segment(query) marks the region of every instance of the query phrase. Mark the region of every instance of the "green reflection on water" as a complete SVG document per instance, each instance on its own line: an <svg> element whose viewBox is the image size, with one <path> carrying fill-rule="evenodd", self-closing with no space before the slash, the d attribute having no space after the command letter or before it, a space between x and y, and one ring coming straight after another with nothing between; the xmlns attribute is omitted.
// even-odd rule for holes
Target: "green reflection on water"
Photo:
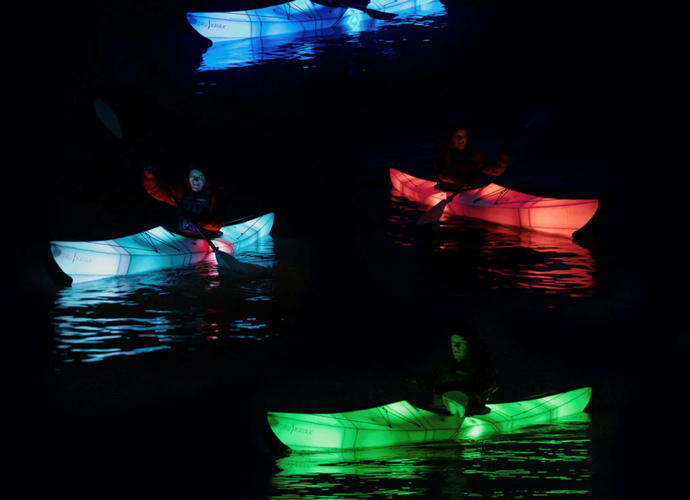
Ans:
<svg viewBox="0 0 690 500"><path fill-rule="evenodd" d="M361 498L391 498L398 495L432 498L516 498L571 496L594 498L593 483L596 478L592 471L591 438L589 434L589 416L584 413L552 424L523 429L519 432L490 436L484 439L337 452L320 453L292 452L275 462L280 471L271 479L271 499L309 498L330 499Z"/></svg>

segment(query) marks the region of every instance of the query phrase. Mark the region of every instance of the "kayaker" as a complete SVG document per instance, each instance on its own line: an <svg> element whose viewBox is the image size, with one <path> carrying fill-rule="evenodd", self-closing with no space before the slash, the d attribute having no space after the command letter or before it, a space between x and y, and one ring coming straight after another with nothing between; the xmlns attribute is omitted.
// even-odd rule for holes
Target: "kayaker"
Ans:
<svg viewBox="0 0 690 500"><path fill-rule="evenodd" d="M447 134L437 143L433 165L434 170L440 181L461 188L474 188L479 187L479 172L494 176L500 176L506 169L509 163L511 152L512 140L508 139L503 142L498 160L490 161L481 151L468 145L468 137L467 128L463 122L455 122L448 130Z"/></svg>
<svg viewBox="0 0 690 500"><path fill-rule="evenodd" d="M413 381L419 391L416 396L414 404L421 403L420 407L439 412L447 412L442 400L443 394L453 391L458 391L465 394L467 403L465 409L466 415L482 413L490 396L496 389L496 374L494 364L484 345L470 329L455 330L450 336L450 352L446 352L440 359L433 359L431 366L417 374Z"/></svg>
<svg viewBox="0 0 690 500"><path fill-rule="evenodd" d="M157 200L162 201L178 208L174 229L184 233L193 234L198 234L197 227L211 237L217 236L224 223L224 219L221 209L221 190L213 188L208 173L208 169L203 169L194 163L190 163L187 178L184 182L166 184L160 183L155 174L155 167L149 165L145 166L141 177L142 183L147 192Z"/></svg>

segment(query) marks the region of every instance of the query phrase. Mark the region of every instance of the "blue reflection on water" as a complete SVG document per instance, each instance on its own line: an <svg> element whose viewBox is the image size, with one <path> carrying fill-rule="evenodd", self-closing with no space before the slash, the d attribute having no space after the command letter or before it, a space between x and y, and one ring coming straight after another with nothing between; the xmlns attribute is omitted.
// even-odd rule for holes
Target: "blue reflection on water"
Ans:
<svg viewBox="0 0 690 500"><path fill-rule="evenodd" d="M385 0L371 3L369 7L398 14L395 19L384 21L371 18L353 9L348 9L347 22L339 22L337 26L321 27L313 27L306 30L302 29L278 35L247 37L223 41L215 41L203 55L202 60L197 72L220 70L236 67L260 65L272 60L281 60L310 61L323 52L330 44L359 43L358 35L362 32L375 31L384 27L406 25L433 27L445 19L446 10L440 0L412 0L398 1Z"/></svg>
<svg viewBox="0 0 690 500"><path fill-rule="evenodd" d="M63 362L94 362L117 356L129 356L170 349L175 346L187 348L197 343L221 340L260 341L271 335L273 325L268 323L266 311L261 310L274 300L274 268L277 264L275 256L273 238L267 237L237 257L253 269L246 279L219 274L215 263L207 262L190 267L104 279L63 288L57 294L53 310L52 321L55 331L54 353Z"/></svg>

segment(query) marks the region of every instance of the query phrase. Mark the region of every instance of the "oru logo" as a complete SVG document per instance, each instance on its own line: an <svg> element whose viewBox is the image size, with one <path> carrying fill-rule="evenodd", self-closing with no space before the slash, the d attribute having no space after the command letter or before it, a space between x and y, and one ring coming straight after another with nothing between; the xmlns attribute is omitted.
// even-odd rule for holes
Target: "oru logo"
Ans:
<svg viewBox="0 0 690 500"><path fill-rule="evenodd" d="M93 258L91 257L80 255L75 252L72 254L63 252L61 255L61 260L66 260L72 263L76 262L80 262L91 263Z"/></svg>
<svg viewBox="0 0 690 500"><path fill-rule="evenodd" d="M200 19L189 16L190 23L194 26L194 24L201 28L205 28L209 30L215 28L222 29L226 29L226 24L221 23L216 20L206 19Z"/></svg>
<svg viewBox="0 0 690 500"><path fill-rule="evenodd" d="M277 427L281 430L286 431L291 435L295 433L298 434L312 435L313 430L305 427L301 427L294 424L294 423L289 425L282 423Z"/></svg>

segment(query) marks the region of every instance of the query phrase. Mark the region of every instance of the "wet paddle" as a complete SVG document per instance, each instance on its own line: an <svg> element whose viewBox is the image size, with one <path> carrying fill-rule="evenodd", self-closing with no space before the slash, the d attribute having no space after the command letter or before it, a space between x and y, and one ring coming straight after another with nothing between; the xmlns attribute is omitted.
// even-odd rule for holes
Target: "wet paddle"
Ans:
<svg viewBox="0 0 690 500"><path fill-rule="evenodd" d="M120 121L118 117L109 105L100 99L96 98L93 103L95 112L100 120L113 135L129 146L125 140ZM217 261L219 267L226 268L237 274L247 274L247 269L245 265L239 261L232 255L219 249L206 234L201 231L196 224L192 222L192 224L198 233L203 237L215 254ZM176 205L179 203L171 196ZM130 151L134 152L130 146Z"/></svg>
<svg viewBox="0 0 690 500"><path fill-rule="evenodd" d="M215 253L218 266L229 270L237 274L247 274L248 271L245 265L239 261L232 255L226 252L221 251L213 242L193 221L189 221L195 229L197 233L199 233ZM170 194L171 199L177 204L177 200Z"/></svg>
<svg viewBox="0 0 690 500"><path fill-rule="evenodd" d="M365 6L365 2L354 0L318 0L314 3L318 3L330 7L347 7L364 12L374 19L381 20L390 20L398 16L397 14L388 12L381 11L369 8ZM367 6L370 2L366 2Z"/></svg>
<svg viewBox="0 0 690 500"><path fill-rule="evenodd" d="M446 207L459 192L464 190L461 188L447 192L446 197L426 212L418 219L417 224L426 224L438 222L442 216ZM521 136L541 115L537 115L537 116L525 123L518 133L515 134L510 140L510 143Z"/></svg>

